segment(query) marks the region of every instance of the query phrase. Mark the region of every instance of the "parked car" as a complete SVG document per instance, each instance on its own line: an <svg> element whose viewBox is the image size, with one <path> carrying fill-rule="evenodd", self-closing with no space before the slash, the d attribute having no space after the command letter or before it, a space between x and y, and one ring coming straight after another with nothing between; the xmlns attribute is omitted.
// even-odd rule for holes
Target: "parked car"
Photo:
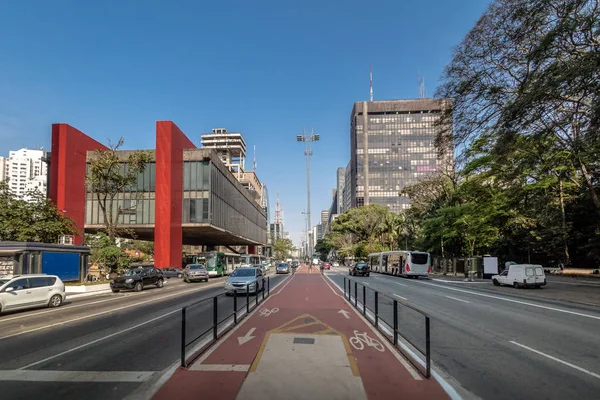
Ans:
<svg viewBox="0 0 600 400"><path fill-rule="evenodd" d="M370 274L370 268L368 264L366 263L355 263L353 267L349 269L349 275L354 276L360 275L363 276L367 276L367 278Z"/></svg>
<svg viewBox="0 0 600 400"><path fill-rule="evenodd" d="M264 290L264 276L262 268L254 267L250 267L248 268L238 268L233 271L225 283L224 288L227 295L230 295L238 293L246 293L247 289L250 293L257 294L262 290Z"/></svg>
<svg viewBox="0 0 600 400"><path fill-rule="evenodd" d="M186 266L184 272L184 276L183 278L184 282L189 283L193 281L203 281L208 282L209 278L209 274L204 264L190 264Z"/></svg>
<svg viewBox="0 0 600 400"><path fill-rule="evenodd" d="M141 266L129 269L119 276L111 280L110 285L111 289L115 294L122 290L134 290L137 292L141 291L148 286L155 285L159 288L163 287L165 278L161 270L153 266Z"/></svg>
<svg viewBox="0 0 600 400"><path fill-rule="evenodd" d="M289 264L285 263L281 262L283 263L278 263L276 267L276 274L284 273L285 274L289 274L290 272L290 268Z"/></svg>
<svg viewBox="0 0 600 400"><path fill-rule="evenodd" d="M166 268L162 269L163 275L168 279L172 277L182 278L183 276L183 269L175 267L169 267L171 268Z"/></svg>
<svg viewBox="0 0 600 400"><path fill-rule="evenodd" d="M330 270L331 268L331 264L327 263L322 263L321 269L326 270Z"/></svg>
<svg viewBox="0 0 600 400"><path fill-rule="evenodd" d="M22 275L8 276L0 278L0 312L31 308L42 307L46 306L51 308L60 306L66 298L65 285L59 277L54 275L36 274Z"/></svg>
<svg viewBox="0 0 600 400"><path fill-rule="evenodd" d="M526 264L514 264L508 266L501 274L492 276L492 281L495 286L504 285L510 285L516 288L523 287L532 287L539 288L546 285L546 278L543 267L540 265Z"/></svg>

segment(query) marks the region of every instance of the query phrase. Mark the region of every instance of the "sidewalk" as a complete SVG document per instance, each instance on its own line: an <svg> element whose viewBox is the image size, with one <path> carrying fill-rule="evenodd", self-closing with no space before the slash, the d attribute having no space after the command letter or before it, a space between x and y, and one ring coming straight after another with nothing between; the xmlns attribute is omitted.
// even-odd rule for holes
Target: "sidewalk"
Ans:
<svg viewBox="0 0 600 400"><path fill-rule="evenodd" d="M153 400L194 399L200 398L253 400L258 399L312 399L445 399L449 398L436 380L424 378L382 337L347 304L338 290L333 288L315 268L310 274L306 267L302 267L279 288L272 293L271 297L244 321L208 350L187 370L179 368L154 396Z"/></svg>

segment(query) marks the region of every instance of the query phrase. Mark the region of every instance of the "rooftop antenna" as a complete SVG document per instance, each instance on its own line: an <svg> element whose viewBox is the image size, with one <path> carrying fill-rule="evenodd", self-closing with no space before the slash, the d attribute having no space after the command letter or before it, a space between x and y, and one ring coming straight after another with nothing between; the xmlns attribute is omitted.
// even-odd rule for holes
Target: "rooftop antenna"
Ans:
<svg viewBox="0 0 600 400"><path fill-rule="evenodd" d="M427 97L426 92L424 78L420 73L418 73L418 77L419 93L419 98L423 99Z"/></svg>
<svg viewBox="0 0 600 400"><path fill-rule="evenodd" d="M256 170L256 147L254 144L254 155L253 168L255 172Z"/></svg>
<svg viewBox="0 0 600 400"><path fill-rule="evenodd" d="M370 100L372 103L373 99L373 87L372 82L373 78L372 71L372 65L370 65Z"/></svg>

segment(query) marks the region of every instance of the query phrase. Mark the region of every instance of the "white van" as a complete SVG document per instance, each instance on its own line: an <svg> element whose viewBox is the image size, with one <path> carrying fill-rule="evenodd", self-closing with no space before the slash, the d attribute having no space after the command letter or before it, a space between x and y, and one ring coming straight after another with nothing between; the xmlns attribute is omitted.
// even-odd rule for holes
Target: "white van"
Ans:
<svg viewBox="0 0 600 400"><path fill-rule="evenodd" d="M501 274L492 276L492 281L495 286L506 285L514 286L515 288L524 287L533 287L538 288L546 285L546 279L543 267L541 265L527 264L516 264L510 265Z"/></svg>

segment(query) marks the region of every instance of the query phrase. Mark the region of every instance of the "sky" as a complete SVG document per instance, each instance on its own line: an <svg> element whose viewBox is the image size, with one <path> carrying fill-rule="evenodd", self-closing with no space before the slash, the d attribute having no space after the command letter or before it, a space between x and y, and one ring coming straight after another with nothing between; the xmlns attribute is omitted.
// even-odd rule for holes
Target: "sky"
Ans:
<svg viewBox="0 0 600 400"><path fill-rule="evenodd" d="M337 168L346 166L350 157L350 114L354 102L369 99L369 65L373 68L374 100L409 99L419 97L418 73L424 77L427 96L432 96L445 66L451 60L452 50L472 27L488 5L489 0L370 1L340 0L166 1L5 0L0 7L0 156L23 147L50 149L51 123L66 122L102 143L125 138L125 149L154 149L156 120L172 120L199 147L201 134L219 126L244 135L249 158L245 168L252 169L253 150L256 146L257 175L267 186L273 220L277 193L283 210L285 226L295 244L300 244L307 206L304 146L295 139L305 128L320 134L321 141L314 143L311 161L311 212L313 225L320 220L320 211L330 207Z"/></svg>

